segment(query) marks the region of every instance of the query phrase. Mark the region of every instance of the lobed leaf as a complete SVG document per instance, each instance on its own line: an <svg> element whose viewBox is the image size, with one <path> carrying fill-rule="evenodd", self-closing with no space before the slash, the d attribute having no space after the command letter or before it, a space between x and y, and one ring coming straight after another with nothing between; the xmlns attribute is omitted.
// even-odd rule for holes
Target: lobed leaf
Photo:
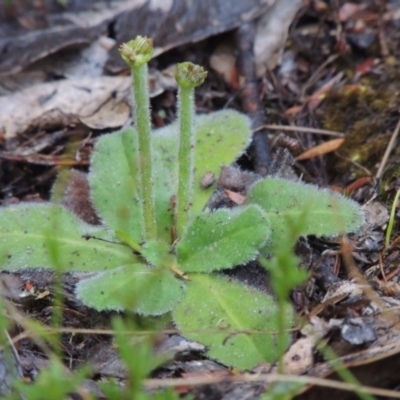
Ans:
<svg viewBox="0 0 400 400"><path fill-rule="evenodd" d="M250 369L262 362L273 362L278 356L276 346L276 336L268 331L277 331L277 306L272 297L260 291L233 280L227 277L218 275L191 274L192 281L188 283L186 295L173 311L173 318L178 328L184 336L202 343L209 347L209 356L227 365L243 369ZM288 308L285 317L286 330L293 325L293 312ZM289 334L283 333L288 345L290 340Z"/></svg>
<svg viewBox="0 0 400 400"><path fill-rule="evenodd" d="M95 239L85 239L84 235L88 234L99 239L118 240L102 227L94 227L85 223L61 206L49 203L45 204L39 203L21 203L21 204L0 209L0 263L3 270L19 270L25 268L55 268L52 253L54 249L61 268L65 271L99 271L114 268L119 265L134 262L136 258L129 248L120 244L111 243Z"/></svg>
<svg viewBox="0 0 400 400"><path fill-rule="evenodd" d="M259 250L265 242L269 234L269 225L264 213L258 206L247 206L231 209L219 209L213 212L204 212L194 219L179 242L176 249L177 253L178 267L185 272L209 272L225 268L230 268L256 258Z"/></svg>
<svg viewBox="0 0 400 400"><path fill-rule="evenodd" d="M79 299L88 306L98 310L119 310L130 309L139 314L146 315L160 315L170 311L177 302L179 302L183 294L184 286L182 282L175 278L169 270L163 269L156 269L144 264L132 264L107 271L81 281L77 285L76 294Z"/></svg>
<svg viewBox="0 0 400 400"><path fill-rule="evenodd" d="M128 128L112 134L102 136L97 142L92 157L89 178L91 191L92 201L100 216L107 226L115 231L119 230L124 232L138 242L143 241L143 220L140 203L139 190L136 186L138 169L134 148L137 144L137 131L133 128Z"/></svg>
<svg viewBox="0 0 400 400"><path fill-rule="evenodd" d="M300 218L303 222L299 230L301 235L313 234L318 236L327 235L335 235L341 232L353 232L365 221L359 206L356 202L335 192L325 189L320 189L315 186L303 183L274 178L266 178L255 183L249 191L246 204L257 204L261 206L270 219L271 235L267 243L269 250L279 241L287 237L290 225L283 223L284 219L295 221Z"/></svg>

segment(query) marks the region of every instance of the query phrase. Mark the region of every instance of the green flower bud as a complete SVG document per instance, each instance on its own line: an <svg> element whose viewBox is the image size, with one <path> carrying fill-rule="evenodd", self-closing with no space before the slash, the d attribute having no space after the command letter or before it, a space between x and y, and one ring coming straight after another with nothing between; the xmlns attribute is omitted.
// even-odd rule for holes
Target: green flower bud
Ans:
<svg viewBox="0 0 400 400"><path fill-rule="evenodd" d="M204 70L204 68L200 66L194 64L190 62L185 62L176 65L175 74L175 78L179 85L183 87L190 87L192 88L200 86L204 81L207 76L208 72Z"/></svg>
<svg viewBox="0 0 400 400"><path fill-rule="evenodd" d="M153 40L149 38L141 36L137 36L135 39L121 45L119 49L122 58L131 68L135 66L140 66L150 61L153 55L154 50L153 45Z"/></svg>

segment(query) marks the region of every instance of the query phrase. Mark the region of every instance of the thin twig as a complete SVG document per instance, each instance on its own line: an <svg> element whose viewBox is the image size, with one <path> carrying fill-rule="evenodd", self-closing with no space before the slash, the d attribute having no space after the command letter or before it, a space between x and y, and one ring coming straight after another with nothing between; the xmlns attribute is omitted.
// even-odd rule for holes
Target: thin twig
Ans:
<svg viewBox="0 0 400 400"><path fill-rule="evenodd" d="M115 330L109 329L99 329L77 328L52 328L46 327L45 332L49 335L63 333L97 335L101 335L110 336L115 334ZM278 331L264 330L232 330L210 329L205 329L200 332L211 334L225 334L229 333L232 335L242 334L243 335L255 334L271 335L275 335L279 333ZM164 329L162 330L128 330L119 333L132 336L148 336L160 334L179 334L178 329ZM27 330L11 338L12 342L16 343L23 339L34 337L34 332ZM285 332L292 333L299 331L299 327L293 327L295 328L286 329ZM195 329L193 330L188 330L187 333L198 333L200 330Z"/></svg>
<svg viewBox="0 0 400 400"><path fill-rule="evenodd" d="M376 179L380 179L383 175L383 171L388 161L391 151L393 150L394 144L398 136L400 129L400 118L392 135L384 154L375 177Z"/></svg>
<svg viewBox="0 0 400 400"><path fill-rule="evenodd" d="M310 133L329 136L337 137L342 138L340 137L345 137L345 133L328 130L308 127L291 126L279 125L275 125L265 124L267 125L262 125L254 129L253 132L257 132L257 131L265 129L274 130L278 130L294 132L301 132Z"/></svg>
<svg viewBox="0 0 400 400"><path fill-rule="evenodd" d="M308 80L304 85L302 88L301 98L304 98L306 92L309 88L311 86L319 79L320 75L324 68L325 68L339 57L339 54L334 54L330 56L317 68L317 69Z"/></svg>
<svg viewBox="0 0 400 400"><path fill-rule="evenodd" d="M282 382L293 382L311 385L316 385L330 388L338 390L350 391L352 392L356 391L378 396L383 396L400 399L400 393L394 390L382 389L368 386L364 386L339 381L307 376L272 374L251 374L245 373L245 374L221 377L222 376L203 376L188 378L154 379L144 380L144 386L148 389L154 389L163 387L192 386L216 384L223 382L244 382L263 382L267 383Z"/></svg>

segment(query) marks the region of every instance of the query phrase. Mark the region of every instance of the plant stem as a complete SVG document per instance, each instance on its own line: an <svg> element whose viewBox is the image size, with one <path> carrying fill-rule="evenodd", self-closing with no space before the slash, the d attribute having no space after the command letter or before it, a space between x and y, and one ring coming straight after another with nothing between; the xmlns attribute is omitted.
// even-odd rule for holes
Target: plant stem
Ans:
<svg viewBox="0 0 400 400"><path fill-rule="evenodd" d="M278 333L277 338L277 345L279 357L278 362L278 373L283 374L284 372L283 356L286 350L287 345L285 335L285 311L287 304L284 299L278 298L277 322Z"/></svg>
<svg viewBox="0 0 400 400"><path fill-rule="evenodd" d="M157 236L154 205L152 169L152 156L151 133L150 110L150 103L148 93L148 71L147 64L132 67L134 100L135 104L134 109L134 114L135 124L139 134L138 139L139 149L138 147L139 171L140 182L138 186L141 190L142 203L143 211L145 234L147 240L156 239Z"/></svg>
<svg viewBox="0 0 400 400"><path fill-rule="evenodd" d="M179 176L176 215L176 225L178 239L182 236L185 227L188 221L188 214L190 207L191 198L193 190L193 163L194 141L193 124L194 102L194 88L190 87L184 87L180 85L178 93L179 124L180 126L180 138L178 160Z"/></svg>
<svg viewBox="0 0 400 400"><path fill-rule="evenodd" d="M147 64L150 60L153 54L153 43L151 39L142 36L138 36L133 40L121 45L120 50L121 56L131 69L132 73L133 81L134 111L134 123L138 133L138 147L135 159L139 161L136 166L139 170L137 186L139 189L141 200L142 213L144 220L144 232L145 240L156 239L157 235L153 189L154 184L152 176L152 153L151 134L150 105L148 85L148 69Z"/></svg>
<svg viewBox="0 0 400 400"><path fill-rule="evenodd" d="M390 217L386 233L385 244L386 247L389 247L390 243L391 233L392 235L394 221L397 204L399 200L400 192L400 188L396 193L393 204L391 210Z"/></svg>
<svg viewBox="0 0 400 400"><path fill-rule="evenodd" d="M182 237L186 226L188 222L193 192L193 183L194 177L193 164L193 160L195 153L195 135L193 127L194 111L194 88L202 84L208 73L201 67L188 62L176 65L175 77L179 85L178 94L178 103L180 132L180 136L178 158L178 189L176 201L176 229L178 238Z"/></svg>

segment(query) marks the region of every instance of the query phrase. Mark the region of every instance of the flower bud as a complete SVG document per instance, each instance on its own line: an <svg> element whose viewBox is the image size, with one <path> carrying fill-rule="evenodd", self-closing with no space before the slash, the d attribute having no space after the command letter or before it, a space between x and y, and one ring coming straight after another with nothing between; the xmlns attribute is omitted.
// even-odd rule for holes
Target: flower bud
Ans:
<svg viewBox="0 0 400 400"><path fill-rule="evenodd" d="M175 74L175 78L179 85L183 87L192 87L192 88L200 86L204 81L207 76L208 72L204 70L204 68L198 65L196 65L190 62L185 62L176 65Z"/></svg>
<svg viewBox="0 0 400 400"><path fill-rule="evenodd" d="M153 40L149 38L141 36L137 36L135 39L123 44L119 47L120 54L123 59L131 68L135 66L140 66L145 63L149 62L153 55L154 50L153 45Z"/></svg>

